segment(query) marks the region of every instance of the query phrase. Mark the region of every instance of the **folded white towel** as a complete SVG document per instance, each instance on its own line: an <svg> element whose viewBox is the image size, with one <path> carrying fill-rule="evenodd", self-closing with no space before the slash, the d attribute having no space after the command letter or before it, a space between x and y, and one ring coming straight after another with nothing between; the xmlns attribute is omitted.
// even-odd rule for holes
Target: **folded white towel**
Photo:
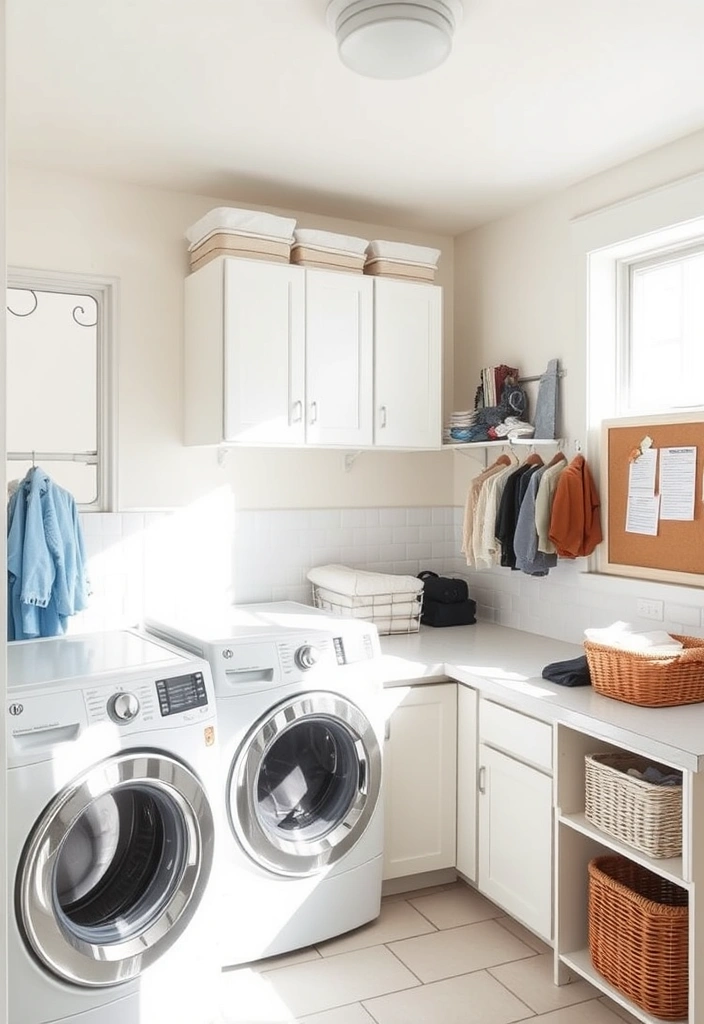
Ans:
<svg viewBox="0 0 704 1024"><path fill-rule="evenodd" d="M618 621L605 628L593 628L585 630L585 636L590 641L619 649L656 655L665 654L675 655L683 649L683 644L674 638L664 630L638 630L630 623Z"/></svg>
<svg viewBox="0 0 704 1024"><path fill-rule="evenodd" d="M441 250L405 243L395 242L384 240L371 240L367 248L367 254L370 258L381 258L425 265L436 266L441 254Z"/></svg>
<svg viewBox="0 0 704 1024"><path fill-rule="evenodd" d="M212 210L185 231L185 236L191 246L197 245L207 236L217 231L234 232L246 235L291 241L297 220L254 210L225 207L220 207Z"/></svg>
<svg viewBox="0 0 704 1024"><path fill-rule="evenodd" d="M347 254L364 255L368 244L368 240L354 236L350 236L314 229L296 228L294 232L295 244L321 249L325 251L333 251Z"/></svg>
<svg viewBox="0 0 704 1024"><path fill-rule="evenodd" d="M379 573L353 569L347 566L338 564L331 564L312 568L306 576L312 583L339 594L351 596L365 596L385 594L419 594L423 589L423 582L416 577L411 576Z"/></svg>

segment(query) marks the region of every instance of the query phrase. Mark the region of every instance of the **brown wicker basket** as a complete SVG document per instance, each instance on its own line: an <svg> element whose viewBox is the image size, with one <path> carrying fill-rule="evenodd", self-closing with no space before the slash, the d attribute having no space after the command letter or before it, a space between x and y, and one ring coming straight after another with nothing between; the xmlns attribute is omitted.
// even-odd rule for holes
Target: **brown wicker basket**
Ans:
<svg viewBox="0 0 704 1024"><path fill-rule="evenodd" d="M602 831L655 858L678 857L682 851L682 784L668 786L655 784L627 774L628 769L634 768L641 772L651 765L666 774L678 774L674 770L628 752L589 754L585 756L585 815L589 821Z"/></svg>
<svg viewBox="0 0 704 1024"><path fill-rule="evenodd" d="M645 1011L664 1020L684 1020L688 1014L688 894L684 889L625 858L617 855L595 857L589 864L589 899L588 918L590 955L595 969L616 988Z"/></svg>
<svg viewBox="0 0 704 1024"><path fill-rule="evenodd" d="M683 651L676 656L639 653L622 650L585 640L584 647L593 688L599 693L632 704L651 707L680 705L704 701L704 639L672 635L683 643Z"/></svg>

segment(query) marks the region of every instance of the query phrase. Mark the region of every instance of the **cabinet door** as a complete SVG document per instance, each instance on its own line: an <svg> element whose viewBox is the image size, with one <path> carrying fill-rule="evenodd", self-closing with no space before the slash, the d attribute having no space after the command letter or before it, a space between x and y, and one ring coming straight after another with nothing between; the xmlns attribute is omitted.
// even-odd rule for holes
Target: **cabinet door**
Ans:
<svg viewBox="0 0 704 1024"><path fill-rule="evenodd" d="M255 261L229 259L225 261L224 318L224 440L257 443L303 443L305 435L304 288L304 271L300 267Z"/></svg>
<svg viewBox="0 0 704 1024"><path fill-rule="evenodd" d="M469 880L476 881L477 811L477 692L463 685L458 685L457 734L457 844L456 867Z"/></svg>
<svg viewBox="0 0 704 1024"><path fill-rule="evenodd" d="M388 879L455 866L456 849L456 758L457 686L453 683L386 691L387 699L393 702L397 694L405 693L391 713L385 751L384 779L385 795L385 831L384 878Z"/></svg>
<svg viewBox="0 0 704 1024"><path fill-rule="evenodd" d="M442 323L441 288L426 284L374 278L375 405L374 414L374 440L376 445L385 447L436 448L441 444L442 344Z"/></svg>
<svg viewBox="0 0 704 1024"><path fill-rule="evenodd" d="M552 932L552 778L480 743L479 751L479 843L478 884L480 891L541 936L549 940Z"/></svg>
<svg viewBox="0 0 704 1024"><path fill-rule="evenodd" d="M331 271L306 270L306 442L317 444L371 445L373 439L372 418L373 330L373 281L368 277Z"/></svg>

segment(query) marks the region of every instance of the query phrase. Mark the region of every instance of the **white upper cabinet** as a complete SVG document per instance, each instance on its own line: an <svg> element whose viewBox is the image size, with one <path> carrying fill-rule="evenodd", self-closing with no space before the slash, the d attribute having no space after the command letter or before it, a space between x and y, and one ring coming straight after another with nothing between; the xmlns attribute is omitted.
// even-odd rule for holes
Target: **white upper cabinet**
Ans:
<svg viewBox="0 0 704 1024"><path fill-rule="evenodd" d="M375 445L384 447L435 448L441 445L442 349L442 317L441 288L433 285L389 279L374 278L375 395L374 430Z"/></svg>
<svg viewBox="0 0 704 1024"><path fill-rule="evenodd" d="M370 446L373 441L372 419L373 395L373 281L368 277L337 272L306 269L306 305L305 328L306 362L306 442L317 444Z"/></svg>
<svg viewBox="0 0 704 1024"><path fill-rule="evenodd" d="M259 261L219 257L190 275L185 281L184 441L195 446L225 443L304 446L438 448L441 442L441 289L435 286Z"/></svg>

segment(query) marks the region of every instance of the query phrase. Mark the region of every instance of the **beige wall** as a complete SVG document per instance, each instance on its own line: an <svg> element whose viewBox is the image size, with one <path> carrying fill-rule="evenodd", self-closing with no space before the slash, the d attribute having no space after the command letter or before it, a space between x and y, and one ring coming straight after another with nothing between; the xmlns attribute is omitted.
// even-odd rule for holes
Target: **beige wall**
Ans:
<svg viewBox="0 0 704 1024"><path fill-rule="evenodd" d="M440 453L410 454L364 453L346 473L342 452L248 449L233 450L220 467L214 449L186 448L181 444L182 283L188 268L183 230L214 206L229 205L224 200L88 179L17 166L10 168L7 233L8 264L12 267L116 276L120 280L119 372L119 497L121 509L174 507L187 504L225 484L231 484L238 507L270 508L420 505L448 505L452 498L452 455ZM452 403L454 242L450 237L400 231L383 226L332 219L284 210L301 224L368 237L409 241L442 249L437 281L444 287L445 343L444 391L446 403Z"/></svg>
<svg viewBox="0 0 704 1024"><path fill-rule="evenodd" d="M575 217L702 170L704 166L704 132L698 132L551 196L502 219L465 234L455 239L455 407L471 408L480 368L500 362L518 365L524 374L541 373L551 357L558 357L567 375L561 383L561 435L569 439L571 451L575 440L584 441L586 376L585 326L579 319L577 296L579 264L573 249L570 221ZM468 458L456 456L455 503L463 502L468 478L476 472L477 463Z"/></svg>

